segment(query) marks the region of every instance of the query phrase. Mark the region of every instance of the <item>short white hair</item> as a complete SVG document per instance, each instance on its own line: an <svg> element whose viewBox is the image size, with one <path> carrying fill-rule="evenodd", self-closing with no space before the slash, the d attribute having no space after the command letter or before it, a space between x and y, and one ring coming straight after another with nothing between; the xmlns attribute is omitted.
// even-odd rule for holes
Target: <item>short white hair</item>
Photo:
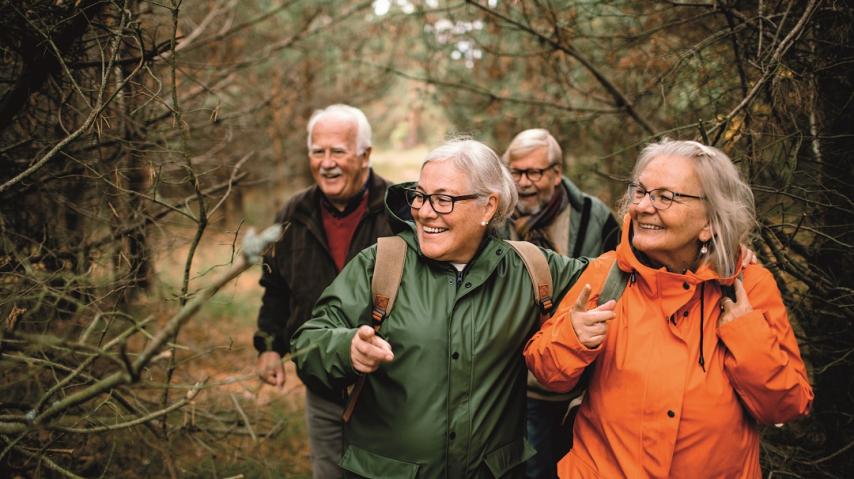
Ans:
<svg viewBox="0 0 854 479"><path fill-rule="evenodd" d="M428 163L438 161L451 161L454 166L467 175L474 193L486 197L494 193L498 195L498 204L496 213L491 222L491 227L496 230L502 227L514 210L518 197L515 185L509 172L496 153L489 146L464 136L452 139L430 152L423 161L422 168Z"/></svg>
<svg viewBox="0 0 854 479"><path fill-rule="evenodd" d="M707 211L707 218L711 226L713 235L709 245L708 261L718 274L724 277L731 276L736 270L738 257L740 253L740 244L745 243L756 224L754 198L753 192L729 157L719 149L693 141L680 141L665 138L659 142L647 145L642 151L635 165L632 175L633 181L637 181L638 177L653 159L661 157L681 157L690 160L701 186ZM622 208L624 214L628 209L629 201L627 195Z"/></svg>
<svg viewBox="0 0 854 479"><path fill-rule="evenodd" d="M360 109L344 104L334 104L325 108L314 111L309 120L307 126L307 147L311 150L312 140L312 131L314 127L320 119L327 115L336 115L348 117L357 125L357 131L356 146L358 155L364 154L366 150L372 146L372 130L366 116Z"/></svg>
<svg viewBox="0 0 854 479"><path fill-rule="evenodd" d="M539 148L547 148L549 162L562 167L564 166L563 152L557 141L546 129L537 128L525 130L517 134L508 146L502 157L502 159L507 166L513 161Z"/></svg>

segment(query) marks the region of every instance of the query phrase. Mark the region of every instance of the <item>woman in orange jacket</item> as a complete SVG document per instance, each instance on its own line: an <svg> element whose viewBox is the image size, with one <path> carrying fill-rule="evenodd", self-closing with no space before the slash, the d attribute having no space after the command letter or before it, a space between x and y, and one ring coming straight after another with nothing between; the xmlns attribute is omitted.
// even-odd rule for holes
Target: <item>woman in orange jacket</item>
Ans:
<svg viewBox="0 0 854 479"><path fill-rule="evenodd" d="M593 260L560 305L556 313L529 342L524 353L529 368L543 385L560 392L574 388L584 371L589 371L589 386L573 426L573 449L557 464L560 478L648 478L683 477L760 478L758 424L785 423L808 413L814 397L780 293L770 272L758 265L741 266L739 244L745 241L755 221L752 193L728 157L719 150L696 142L666 140L647 146L637 161L627 195L622 240L617 249ZM597 306L599 294L614 261L629 279L620 298ZM722 287L734 289L734 301L723 294Z"/></svg>

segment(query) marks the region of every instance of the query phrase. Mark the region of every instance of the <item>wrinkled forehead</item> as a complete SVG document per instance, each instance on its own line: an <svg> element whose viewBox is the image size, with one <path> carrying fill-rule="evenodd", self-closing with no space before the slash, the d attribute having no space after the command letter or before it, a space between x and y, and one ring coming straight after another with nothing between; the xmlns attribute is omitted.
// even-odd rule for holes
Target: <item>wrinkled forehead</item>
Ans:
<svg viewBox="0 0 854 479"><path fill-rule="evenodd" d="M452 159L448 158L430 160L422 165L416 187L420 190L430 193L465 194L469 192L471 183L470 172L458 167Z"/></svg>
<svg viewBox="0 0 854 479"><path fill-rule="evenodd" d="M690 158L679 156L659 156L651 159L641 168L634 180L648 190L664 188L673 191L691 194L702 194L702 187L693 162Z"/></svg>
<svg viewBox="0 0 854 479"><path fill-rule="evenodd" d="M516 151L508 157L508 164L510 168L519 169L529 169L533 168L542 169L548 167L551 163L547 146L537 146L530 148Z"/></svg>

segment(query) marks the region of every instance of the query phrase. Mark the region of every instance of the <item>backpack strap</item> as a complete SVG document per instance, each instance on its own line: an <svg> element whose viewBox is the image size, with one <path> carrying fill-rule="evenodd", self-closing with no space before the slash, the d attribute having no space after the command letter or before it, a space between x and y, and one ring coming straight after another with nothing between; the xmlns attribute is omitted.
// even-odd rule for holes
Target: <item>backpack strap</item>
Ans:
<svg viewBox="0 0 854 479"><path fill-rule="evenodd" d="M545 255L541 249L531 243L524 241L506 241L515 250L522 260L525 265L531 280L534 292L536 302L540 308L540 324L544 323L553 307L553 285L551 273Z"/></svg>
<svg viewBox="0 0 854 479"><path fill-rule="evenodd" d="M371 285L373 307L371 312L372 326L378 332L383 322L391 312L401 282L407 246L404 240L398 236L377 238L377 250ZM349 422L359 398L366 379L366 375L360 375L350 392L348 401L342 414L342 418L345 423Z"/></svg>
<svg viewBox="0 0 854 479"><path fill-rule="evenodd" d="M378 238L375 265L371 285L373 305L372 314L373 326L375 330L379 330L382 322L391 311L399 288L403 272L404 263L407 246L404 240L398 236Z"/></svg>
<svg viewBox="0 0 854 479"><path fill-rule="evenodd" d="M599 306L611 300L619 300L624 291L631 276L630 274L620 269L615 258L610 268L603 284L601 290L597 303Z"/></svg>

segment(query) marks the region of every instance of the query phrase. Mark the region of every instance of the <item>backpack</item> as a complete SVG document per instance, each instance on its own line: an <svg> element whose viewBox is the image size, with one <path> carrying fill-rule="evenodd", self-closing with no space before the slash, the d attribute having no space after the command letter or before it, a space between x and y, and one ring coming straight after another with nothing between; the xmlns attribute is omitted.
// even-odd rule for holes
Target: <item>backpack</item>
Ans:
<svg viewBox="0 0 854 479"><path fill-rule="evenodd" d="M373 305L371 313L372 327L378 332L383 322L391 312L401 282L407 245L400 236L378 237L376 258L371 286ZM552 292L553 286L551 274L545 255L537 246L525 241L506 241L522 259L531 280L536 302L540 310L540 326L547 320L553 307ZM343 422L347 423L352 415L367 376L361 375L350 391L348 401L342 415Z"/></svg>

